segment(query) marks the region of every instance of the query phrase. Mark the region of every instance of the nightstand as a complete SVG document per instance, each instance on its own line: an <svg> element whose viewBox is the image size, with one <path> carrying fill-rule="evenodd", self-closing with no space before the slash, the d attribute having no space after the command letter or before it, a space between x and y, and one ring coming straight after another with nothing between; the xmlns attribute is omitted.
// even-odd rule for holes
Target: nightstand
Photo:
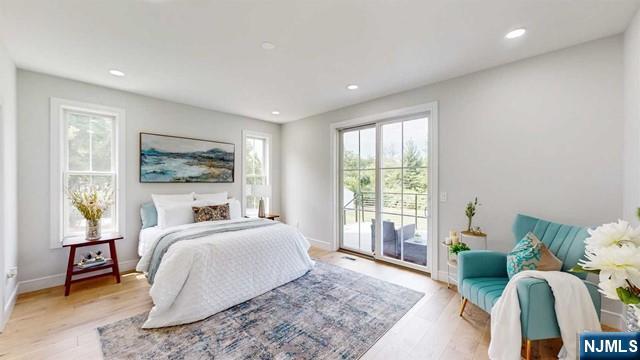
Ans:
<svg viewBox="0 0 640 360"><path fill-rule="evenodd" d="M65 296L69 296L71 284L77 282L92 279L99 277L113 275L118 283L120 283L120 276L115 241L124 238L118 234L104 234L100 239L94 240L88 240L83 237L78 237L68 238L64 240L62 246L70 248L68 264L66 275L65 288ZM77 247L78 248L109 243L109 249L111 258L105 264L87 268L82 268L74 264ZM111 268L111 272L96 275L79 279L72 279L73 276Z"/></svg>

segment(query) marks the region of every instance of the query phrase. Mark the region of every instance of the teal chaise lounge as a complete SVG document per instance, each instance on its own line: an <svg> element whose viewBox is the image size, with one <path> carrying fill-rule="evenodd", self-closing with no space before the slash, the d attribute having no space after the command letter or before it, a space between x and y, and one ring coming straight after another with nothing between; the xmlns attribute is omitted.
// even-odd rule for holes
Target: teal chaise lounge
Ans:
<svg viewBox="0 0 640 360"><path fill-rule="evenodd" d="M462 296L461 317L468 300L488 313L500 296L509 280L506 267L506 253L487 250L473 250L459 253L458 262L458 291ZM526 340L526 358L530 360L532 341L561 337L555 314L553 293L545 280L527 278L518 281L517 288L521 310L522 337ZM562 271L567 271L573 267L584 254L584 241L588 234L584 227L559 224L524 215L517 215L513 228L516 243L531 231L563 262ZM600 317L601 297L595 284L585 281L598 315ZM586 274L573 274L585 280Z"/></svg>

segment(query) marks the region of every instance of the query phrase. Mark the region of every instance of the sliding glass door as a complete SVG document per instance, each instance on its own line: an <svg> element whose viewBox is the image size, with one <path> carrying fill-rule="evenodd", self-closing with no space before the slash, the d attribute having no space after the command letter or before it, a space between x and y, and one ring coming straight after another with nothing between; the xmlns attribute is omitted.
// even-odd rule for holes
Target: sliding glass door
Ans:
<svg viewBox="0 0 640 360"><path fill-rule="evenodd" d="M427 180L428 168L428 119L424 117L418 117L381 124L381 147L382 157L380 162L382 207L381 211L382 225L382 256L421 266L427 266L428 204L428 184Z"/></svg>
<svg viewBox="0 0 640 360"><path fill-rule="evenodd" d="M363 128L351 129L342 132L342 143L341 180L343 192L342 197L342 217L343 221L342 242L341 246L347 249L372 255L374 248L374 241L373 232L376 207L376 126L370 126Z"/></svg>
<svg viewBox="0 0 640 360"><path fill-rule="evenodd" d="M424 113L401 118L385 120L362 127L340 130L340 162L341 206L341 247L350 250L374 255L383 260L419 268L428 268L430 216L429 165L429 115Z"/></svg>

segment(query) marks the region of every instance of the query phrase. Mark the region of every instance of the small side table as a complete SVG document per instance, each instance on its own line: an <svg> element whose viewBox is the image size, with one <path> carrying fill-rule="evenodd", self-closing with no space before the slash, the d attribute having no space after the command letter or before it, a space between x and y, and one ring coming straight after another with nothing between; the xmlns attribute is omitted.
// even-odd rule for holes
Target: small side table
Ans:
<svg viewBox="0 0 640 360"><path fill-rule="evenodd" d="M120 283L120 276L115 241L123 238L120 234L104 234L100 239L94 240L88 240L83 237L78 237L68 238L64 240L62 246L70 248L69 257L66 275L65 288L65 296L69 295L72 282L73 283L105 276L113 275L118 283ZM104 264L88 268L81 268L74 264L76 249L82 247L98 245L109 243L109 248L111 259ZM107 269L111 268L112 271L105 273L79 279L72 279L72 276L87 273Z"/></svg>
<svg viewBox="0 0 640 360"><path fill-rule="evenodd" d="M473 233L466 231L460 231L461 240L459 241L466 243L471 250L485 250L488 248L487 243L487 235L483 233ZM446 250L447 256L447 288L450 288L451 283L457 285L457 267L458 269L457 256L450 255L449 249L451 245L443 241L441 244Z"/></svg>
<svg viewBox="0 0 640 360"><path fill-rule="evenodd" d="M476 233L465 231L460 231L460 241L464 242L469 246L471 250L485 250L488 248L487 239L487 234L480 232L481 233Z"/></svg>
<svg viewBox="0 0 640 360"><path fill-rule="evenodd" d="M267 219L274 220L274 221L279 218L280 218L280 215L278 214L268 214L264 217Z"/></svg>
<svg viewBox="0 0 640 360"><path fill-rule="evenodd" d="M441 242L441 244L445 249L447 256L447 288L449 289L452 283L457 285L457 259L452 257L449 251L450 245L445 242Z"/></svg>

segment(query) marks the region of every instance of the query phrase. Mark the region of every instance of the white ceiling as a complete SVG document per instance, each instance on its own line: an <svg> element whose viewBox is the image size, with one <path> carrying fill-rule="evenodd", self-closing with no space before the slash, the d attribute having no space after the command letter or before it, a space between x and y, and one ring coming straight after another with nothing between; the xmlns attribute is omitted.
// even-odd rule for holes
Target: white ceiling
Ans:
<svg viewBox="0 0 640 360"><path fill-rule="evenodd" d="M270 121L287 122L386 95L624 31L639 4L639 0L227 0L4 0L4 22L2 26L7 48L19 67L179 102ZM524 37L514 40L503 39L507 31L524 26L529 30ZM114 68L124 71L127 77L117 79L107 71ZM266 52L260 45L265 41L273 42L277 48ZM350 91L344 87L352 83L359 84L360 90ZM280 110L281 116L271 116L271 110Z"/></svg>

